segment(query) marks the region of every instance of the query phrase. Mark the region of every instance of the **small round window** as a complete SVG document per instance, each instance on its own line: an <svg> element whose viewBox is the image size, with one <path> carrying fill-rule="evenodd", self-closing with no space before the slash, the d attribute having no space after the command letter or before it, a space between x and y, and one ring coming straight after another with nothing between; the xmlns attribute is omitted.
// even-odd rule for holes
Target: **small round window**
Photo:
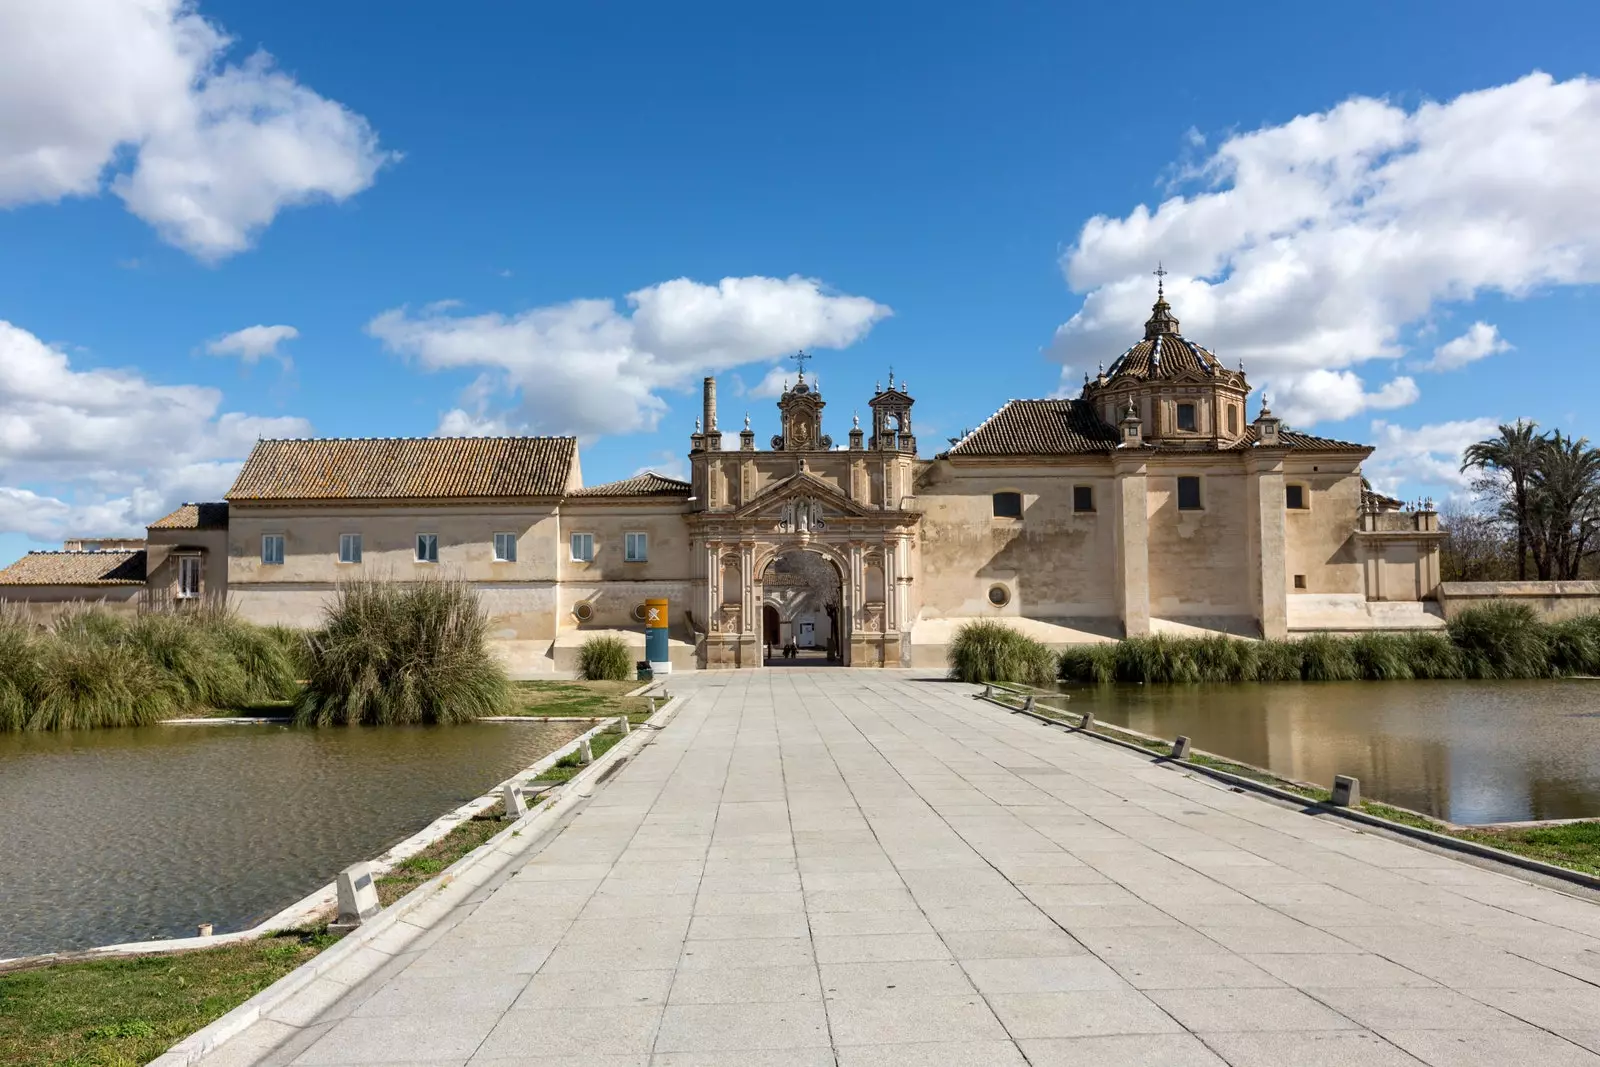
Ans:
<svg viewBox="0 0 1600 1067"><path fill-rule="evenodd" d="M632 611L632 616L635 621L642 622L646 621L647 615L647 609L645 604L641 602L634 607Z"/></svg>
<svg viewBox="0 0 1600 1067"><path fill-rule="evenodd" d="M997 584L990 587L988 594L988 600L995 606L1003 606L1007 604L1012 597L1009 590L1005 585Z"/></svg>
<svg viewBox="0 0 1600 1067"><path fill-rule="evenodd" d="M580 602L574 606L573 611L574 616L581 622L586 622L593 618L594 612L594 608L592 604L588 602Z"/></svg>

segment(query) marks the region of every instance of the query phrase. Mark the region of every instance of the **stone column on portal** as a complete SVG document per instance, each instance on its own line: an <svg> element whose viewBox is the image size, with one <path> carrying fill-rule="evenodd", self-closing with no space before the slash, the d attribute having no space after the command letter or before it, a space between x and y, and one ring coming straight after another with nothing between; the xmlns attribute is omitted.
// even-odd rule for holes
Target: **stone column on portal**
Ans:
<svg viewBox="0 0 1600 1067"><path fill-rule="evenodd" d="M1264 639L1279 640L1288 637L1287 610L1288 586L1283 451L1258 447L1250 455L1249 465L1251 524L1256 558L1252 561L1259 576L1256 586L1256 613Z"/></svg>
<svg viewBox="0 0 1600 1067"><path fill-rule="evenodd" d="M1113 455L1118 612L1126 637L1139 636L1150 633L1147 465L1145 455L1120 453Z"/></svg>

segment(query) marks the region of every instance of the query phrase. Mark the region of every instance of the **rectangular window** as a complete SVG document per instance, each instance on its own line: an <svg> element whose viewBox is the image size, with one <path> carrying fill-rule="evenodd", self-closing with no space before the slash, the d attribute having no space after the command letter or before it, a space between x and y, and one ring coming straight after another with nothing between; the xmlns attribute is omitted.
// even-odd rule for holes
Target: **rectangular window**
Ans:
<svg viewBox="0 0 1600 1067"><path fill-rule="evenodd" d="M1022 498L1020 493L1012 491L1003 491L994 493L992 499L993 513L994 517L1009 518L1020 518L1022 514Z"/></svg>
<svg viewBox="0 0 1600 1067"><path fill-rule="evenodd" d="M1227 421L1229 435L1237 434L1237 421L1238 409L1230 405L1227 410Z"/></svg>
<svg viewBox="0 0 1600 1067"><path fill-rule="evenodd" d="M202 558L198 556L187 555L178 557L178 598L194 598L199 596L201 592Z"/></svg>
<svg viewBox="0 0 1600 1067"><path fill-rule="evenodd" d="M593 561L594 556L594 535L590 533L573 533L570 538L571 556L572 561L587 562Z"/></svg>
<svg viewBox="0 0 1600 1067"><path fill-rule="evenodd" d="M347 564L359 564L362 560L362 536L358 533L340 534L339 551L339 562Z"/></svg>
<svg viewBox="0 0 1600 1067"><path fill-rule="evenodd" d="M284 555L285 539L283 535L269 535L262 536L261 562L266 565L282 565L284 561Z"/></svg>
<svg viewBox="0 0 1600 1067"><path fill-rule="evenodd" d="M1304 485L1290 484L1286 486L1286 505L1289 510L1299 510L1307 508Z"/></svg>
<svg viewBox="0 0 1600 1067"><path fill-rule="evenodd" d="M1178 495L1178 510L1202 510L1201 485L1201 479L1197 476L1181 476L1177 479Z"/></svg>
<svg viewBox="0 0 1600 1067"><path fill-rule="evenodd" d="M1195 432L1197 428L1196 405L1192 403L1178 403L1177 408L1177 426L1180 431Z"/></svg>
<svg viewBox="0 0 1600 1067"><path fill-rule="evenodd" d="M1294 587L1302 590L1307 588L1306 577L1304 574L1297 574L1293 576Z"/></svg>
<svg viewBox="0 0 1600 1067"><path fill-rule="evenodd" d="M646 562L648 558L648 535L644 532L630 532L625 534L625 562Z"/></svg>
<svg viewBox="0 0 1600 1067"><path fill-rule="evenodd" d="M494 560L498 562L516 562L517 538L516 533L495 533L494 538Z"/></svg>
<svg viewBox="0 0 1600 1067"><path fill-rule="evenodd" d="M1091 512L1095 511L1092 486L1073 486L1073 511L1078 512Z"/></svg>
<svg viewBox="0 0 1600 1067"><path fill-rule="evenodd" d="M415 562L438 563L438 557L437 534L423 534L419 533L416 538Z"/></svg>

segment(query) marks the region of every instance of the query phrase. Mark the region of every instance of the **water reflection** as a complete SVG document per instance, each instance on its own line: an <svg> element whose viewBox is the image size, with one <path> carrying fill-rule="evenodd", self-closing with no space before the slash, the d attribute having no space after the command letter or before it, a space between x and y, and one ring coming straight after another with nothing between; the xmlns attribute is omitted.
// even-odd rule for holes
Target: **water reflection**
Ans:
<svg viewBox="0 0 1600 1067"><path fill-rule="evenodd" d="M298 729L275 726L173 726L47 734L0 734L0 957L162 936L187 936L199 921L214 921L218 933L251 926L329 880L346 864L373 856L569 740L584 728L580 723Z"/></svg>
<svg viewBox="0 0 1600 1067"><path fill-rule="evenodd" d="M1367 799L1381 799L1463 823L1600 816L1600 681L1291 683L1271 685L1071 687L1073 711L1093 710L1097 718L1163 737L1188 734L1196 746L1327 787L1336 773L1358 776Z"/></svg>

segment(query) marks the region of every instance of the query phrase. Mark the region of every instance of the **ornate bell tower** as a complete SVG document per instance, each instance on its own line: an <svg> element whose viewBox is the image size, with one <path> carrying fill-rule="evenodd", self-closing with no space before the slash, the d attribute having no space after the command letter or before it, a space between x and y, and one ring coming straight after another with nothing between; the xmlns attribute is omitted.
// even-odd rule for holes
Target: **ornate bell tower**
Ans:
<svg viewBox="0 0 1600 1067"><path fill-rule="evenodd" d="M897 389L891 367L888 390L878 389L870 402L873 415L873 432L868 445L870 450L916 452L916 441L912 431L911 412L914 400L905 390L904 381Z"/></svg>
<svg viewBox="0 0 1600 1067"><path fill-rule="evenodd" d="M801 352L792 357L801 366L796 384L792 389L786 388L778 402L781 418L782 432L771 439L772 448L777 451L801 451L832 450L832 439L822 433L822 410L825 404L821 396L804 378L804 362L813 357Z"/></svg>

